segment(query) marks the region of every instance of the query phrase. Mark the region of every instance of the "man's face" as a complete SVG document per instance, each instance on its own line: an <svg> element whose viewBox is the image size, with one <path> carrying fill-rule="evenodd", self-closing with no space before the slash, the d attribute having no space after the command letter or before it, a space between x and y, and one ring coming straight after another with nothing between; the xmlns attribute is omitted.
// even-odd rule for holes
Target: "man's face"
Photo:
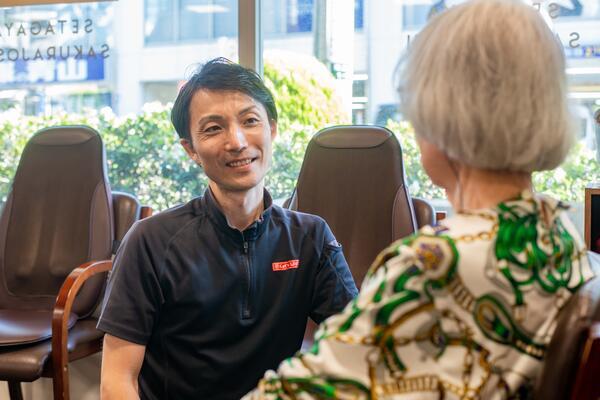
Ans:
<svg viewBox="0 0 600 400"><path fill-rule="evenodd" d="M208 178L222 190L229 191L247 191L261 184L270 166L272 153L272 141L277 133L275 121L270 121L264 106L248 95L235 91L198 90L193 96L190 105L190 140L182 139L181 143L190 157L203 168Z"/></svg>

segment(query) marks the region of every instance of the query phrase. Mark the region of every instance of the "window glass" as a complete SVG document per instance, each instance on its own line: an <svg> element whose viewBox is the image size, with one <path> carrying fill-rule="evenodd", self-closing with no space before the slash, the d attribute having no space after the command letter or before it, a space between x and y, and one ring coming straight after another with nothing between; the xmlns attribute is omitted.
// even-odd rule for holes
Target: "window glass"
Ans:
<svg viewBox="0 0 600 400"><path fill-rule="evenodd" d="M30 136L42 127L66 124L85 124L97 128L106 146L111 189L134 193L142 202L161 210L201 194L206 186L206 177L186 158L170 121L170 105L182 84L198 64L219 56L237 61L237 0L145 0L141 1L106 1L0 8L0 147L3 156L0 162L0 205L4 203L22 150Z"/></svg>
<svg viewBox="0 0 600 400"><path fill-rule="evenodd" d="M146 43L185 42L194 42L200 40L212 40L222 37L233 38L237 37L237 0L144 0L144 7L145 22L144 31L144 38Z"/></svg>
<svg viewBox="0 0 600 400"><path fill-rule="evenodd" d="M139 114L155 101L166 103L173 99L183 79L195 64L217 56L237 59L237 0L142 0L0 8L0 111L5 121L17 115L48 118L65 113L72 116L109 109L116 120ZM275 195L286 197L293 187L306 143L313 133L329 124L348 122L385 125L396 132L403 146L407 171L419 169L418 154L410 128L399 113L394 78L396 62L430 17L462 2L455 0L331 0L329 9L314 0L262 0L265 74L283 107L278 150L287 155L281 165L275 167ZM566 56L571 108L576 121L578 143L567 163L557 170L536 176L536 187L568 201L581 202L584 184L599 179L600 132L592 117L600 107L600 0L566 0L546 3L553 28L562 43ZM441 199L444 194L419 173L408 175L412 195ZM120 175L112 181L115 188L133 188L148 197L155 188L172 187L156 178L134 187L130 178ZM155 196L158 209L171 204L179 197L170 195ZM1 169L0 200L6 191L9 173ZM316 101L318 93L326 93L329 103L323 106ZM120 160L111 165L124 169L129 161ZM165 171L178 170L172 165L162 165ZM191 193L193 189L185 188L182 193Z"/></svg>
<svg viewBox="0 0 600 400"><path fill-rule="evenodd" d="M274 197L289 197L294 188L307 144L313 134L326 126L351 122L354 114L355 120L364 121L366 114L366 77L354 84L354 51L357 41L364 37L364 32L355 32L355 15L362 14L363 2L356 8L354 2L339 0L325 2L309 0L264 0L262 11L264 46L264 71L267 82L274 90L279 111L279 135L275 142L273 164L267 183ZM354 91L361 101L354 104ZM359 64L361 71L367 66L362 60Z"/></svg>
<svg viewBox="0 0 600 400"><path fill-rule="evenodd" d="M432 8L430 5L420 4L415 4L413 5L404 5L402 15L403 13L403 25L404 29L408 30L419 29L425 25L427 21L429 13L431 12Z"/></svg>
<svg viewBox="0 0 600 400"><path fill-rule="evenodd" d="M212 0L181 0L181 5L178 9L179 18L178 19L179 25L177 29L179 34L174 40L186 40L207 39L212 37L214 16L216 14L227 12L227 8L219 4L214 4Z"/></svg>
<svg viewBox="0 0 600 400"><path fill-rule="evenodd" d="M567 73L571 111L575 120L576 136L578 140L570 156L565 163L554 171L539 174L535 177L536 185L547 190L561 198L575 203L575 208L580 211L582 207L584 186L594 182L600 182L600 124L594 123L594 113L600 109L600 0L571 0L551 2L546 7L554 29L564 49L567 62ZM579 217L575 220L578 226L583 218Z"/></svg>
<svg viewBox="0 0 600 400"><path fill-rule="evenodd" d="M262 0L263 16L263 33L268 35L271 34L281 34L299 32L312 32L315 9L315 0ZM354 26L356 30L363 30L364 24L365 0L354 0Z"/></svg>
<svg viewBox="0 0 600 400"><path fill-rule="evenodd" d="M265 0L263 12L265 63L274 51L285 52L317 58L334 78L338 93L351 122L384 125L397 133L403 147L407 171L416 171L408 174L411 194L427 198L444 198L444 193L430 182L420 167L418 150L410 126L404 122L399 110L394 78L397 61L430 18L463 0L363 0L354 2L354 33L349 33L338 25L338 18L328 16L326 9L320 9L318 3L312 2L312 30L290 29L289 20L297 21L301 2L289 0ZM580 210L584 185L600 178L600 169L596 160L600 158L600 128L594 125L593 115L600 107L600 0L566 0L545 3L554 30L561 41L566 56L571 108L576 121L578 143L566 163L559 170L536 174L536 188L575 204L575 210ZM337 15L343 14L344 5L334 1ZM343 79L351 75L350 84ZM313 132L324 126L313 126Z"/></svg>
<svg viewBox="0 0 600 400"><path fill-rule="evenodd" d="M356 30L359 30L363 29L364 25L364 1L366 0L355 0L355 7L354 26Z"/></svg>
<svg viewBox="0 0 600 400"><path fill-rule="evenodd" d="M175 37L175 19L173 2L161 0L145 0L144 15L144 36L147 43L156 43L173 41Z"/></svg>
<svg viewBox="0 0 600 400"><path fill-rule="evenodd" d="M218 38L223 36L233 38L237 36L238 15L237 0L215 0L214 27L214 37Z"/></svg>
<svg viewBox="0 0 600 400"><path fill-rule="evenodd" d="M313 12L313 0L287 0L287 33L298 32L309 32L312 30Z"/></svg>

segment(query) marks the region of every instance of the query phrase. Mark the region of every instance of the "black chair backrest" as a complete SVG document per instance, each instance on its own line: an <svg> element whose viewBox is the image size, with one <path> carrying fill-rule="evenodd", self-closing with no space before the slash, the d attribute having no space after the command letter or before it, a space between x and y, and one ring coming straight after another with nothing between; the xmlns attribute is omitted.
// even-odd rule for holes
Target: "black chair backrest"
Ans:
<svg viewBox="0 0 600 400"><path fill-rule="evenodd" d="M75 268L86 261L110 258L113 241L113 226L111 193L107 177L105 153L101 138L95 130L82 126L65 126L45 129L35 134L28 142L21 157L7 202L0 217L0 308L49 310L53 307L57 293L66 277ZM78 297L73 310L80 317L90 314L96 304L104 283L104 276L98 275L87 282Z"/></svg>
<svg viewBox="0 0 600 400"><path fill-rule="evenodd" d="M370 265L378 253L395 240L413 233L417 226L412 202L405 184L404 170L400 145L394 134L385 128L374 126L336 126L321 130L311 140L307 148L295 191L290 202L291 209L318 215L324 218L341 244L357 285L361 283Z"/></svg>

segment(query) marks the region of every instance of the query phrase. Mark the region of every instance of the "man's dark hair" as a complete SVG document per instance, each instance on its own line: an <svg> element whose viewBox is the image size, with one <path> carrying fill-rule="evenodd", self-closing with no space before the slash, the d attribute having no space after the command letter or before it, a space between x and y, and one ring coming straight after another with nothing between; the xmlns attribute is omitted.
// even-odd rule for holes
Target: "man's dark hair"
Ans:
<svg viewBox="0 0 600 400"><path fill-rule="evenodd" d="M236 91L246 94L263 105L266 109L269 120L277 121L277 112L273 96L258 74L254 71L232 62L225 58L220 57L209 61L198 69L180 90L171 112L171 120L180 138L190 140L190 105L192 98L197 91L202 89L220 91Z"/></svg>

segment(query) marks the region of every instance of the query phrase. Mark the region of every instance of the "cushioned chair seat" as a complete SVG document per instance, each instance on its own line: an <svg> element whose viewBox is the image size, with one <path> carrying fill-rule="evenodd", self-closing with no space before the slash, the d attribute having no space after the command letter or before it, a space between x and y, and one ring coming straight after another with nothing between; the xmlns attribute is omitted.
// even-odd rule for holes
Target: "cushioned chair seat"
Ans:
<svg viewBox="0 0 600 400"><path fill-rule="evenodd" d="M51 339L40 342L28 345L23 345L0 348L0 375L3 380L12 380L30 382L35 380L42 376L50 375L47 372L51 367ZM103 334L96 329L97 319L90 317L79 321L69 332L67 348L70 353L80 344L86 344L102 338Z"/></svg>
<svg viewBox="0 0 600 400"><path fill-rule="evenodd" d="M0 347L5 346L12 346L16 344L30 344L51 338L52 333L52 310L0 310ZM77 314L71 313L69 318L68 325L69 329L74 325L78 318Z"/></svg>

